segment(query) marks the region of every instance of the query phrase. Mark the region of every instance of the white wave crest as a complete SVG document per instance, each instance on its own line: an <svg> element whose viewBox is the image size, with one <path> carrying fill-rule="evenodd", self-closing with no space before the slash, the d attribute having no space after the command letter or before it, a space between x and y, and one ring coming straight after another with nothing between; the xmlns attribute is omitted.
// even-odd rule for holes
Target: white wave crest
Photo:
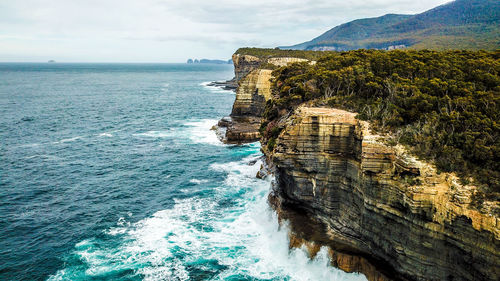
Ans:
<svg viewBox="0 0 500 281"><path fill-rule="evenodd" d="M83 136L78 136L74 137L65 139L61 139L60 141L53 142L53 144L58 144L62 143L73 142L75 141L83 138Z"/></svg>
<svg viewBox="0 0 500 281"><path fill-rule="evenodd" d="M110 133L102 133L97 136L101 137L112 137L114 136Z"/></svg>
<svg viewBox="0 0 500 281"><path fill-rule="evenodd" d="M174 132L170 130L162 131L156 131L152 130L154 131L149 131L142 133L137 133L132 135L139 137L156 138L163 138L172 137Z"/></svg>
<svg viewBox="0 0 500 281"><path fill-rule="evenodd" d="M211 261L225 269L217 271L212 280L229 280L241 275L243 279L304 280L367 280L363 275L353 273L349 274L329 266L329 258L327 249L323 247L314 259L310 260L305 249L288 249L288 227L285 225L280 228L275 214L268 206L267 201L270 180L259 180L254 177L260 167L259 153L236 162L213 164L210 168L227 174L226 181L218 188L213 196L176 199L173 208L160 211L136 223L129 224L121 217L116 226L107 233L121 240L118 246L107 247L95 240L89 239L76 245L75 252L86 265L85 275L98 278L112 272L127 269L131 269L146 280L189 280L189 269L198 266L203 269L210 265L203 265L203 261ZM70 267L58 272L51 280L63 276L71 278Z"/></svg>
<svg viewBox="0 0 500 281"><path fill-rule="evenodd" d="M133 134L134 136L142 138L172 138L178 141L188 138L191 142L196 143L215 145L219 146L223 144L218 138L214 130L212 130L212 127L217 124L218 120L214 119L205 119L201 120L185 122L181 127L175 127L165 130L152 130L140 133Z"/></svg>
<svg viewBox="0 0 500 281"><path fill-rule="evenodd" d="M200 180L198 179L192 179L188 181L191 183L195 184L199 184L206 183L209 181L205 179Z"/></svg>
<svg viewBox="0 0 500 281"><path fill-rule="evenodd" d="M197 143L201 143L213 145L217 145L219 146L223 144L218 138L214 130L212 130L212 127L217 124L218 120L212 119L204 119L199 121L195 121L184 123L187 127L187 133L192 142Z"/></svg>

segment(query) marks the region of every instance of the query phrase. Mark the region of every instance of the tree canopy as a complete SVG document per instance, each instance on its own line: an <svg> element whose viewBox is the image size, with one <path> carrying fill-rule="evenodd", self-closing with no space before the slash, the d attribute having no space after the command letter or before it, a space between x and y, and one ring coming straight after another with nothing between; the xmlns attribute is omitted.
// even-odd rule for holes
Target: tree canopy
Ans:
<svg viewBox="0 0 500 281"><path fill-rule="evenodd" d="M262 132L271 150L274 145L274 141L280 130L279 119L305 102L318 106L324 106L340 108L359 113L358 118L372 122L376 130L393 136L397 142L408 145L417 156L434 162L440 171L456 172L466 184L471 180L484 191L484 196L498 201L500 189L500 51L489 52L485 51L398 51L357 50L353 51L326 54L313 65L306 63L297 63L273 71L273 98L267 102Z"/></svg>

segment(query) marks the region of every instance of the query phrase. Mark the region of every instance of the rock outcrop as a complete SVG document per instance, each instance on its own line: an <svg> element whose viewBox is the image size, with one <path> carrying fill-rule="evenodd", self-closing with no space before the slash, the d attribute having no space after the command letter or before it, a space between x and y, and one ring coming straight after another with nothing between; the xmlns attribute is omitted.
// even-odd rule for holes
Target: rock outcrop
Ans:
<svg viewBox="0 0 500 281"><path fill-rule="evenodd" d="M219 134L224 136L223 141L230 143L237 143L258 141L260 137L259 129L266 101L270 98L271 81L270 83L272 70L259 67L265 64L280 67L291 63L308 61L304 59L287 57L277 58L261 59L255 56L234 54L233 59L235 70L235 80L238 85L236 92L236 99L230 116L224 118L219 122L218 126L226 132Z"/></svg>
<svg viewBox="0 0 500 281"><path fill-rule="evenodd" d="M268 167L277 177L268 201L276 210L280 219L288 221L291 228L289 243L291 247L305 247L313 258L322 246L329 247L331 264L347 272L362 272L370 280L500 280L500 218L489 210L499 209L500 202L484 202L481 212L474 208L473 199L478 192L475 186L462 185L454 174L438 173L433 165L417 160L400 145L390 146L384 137L372 134L368 123L355 118L355 113L329 108L310 108L302 106L288 117L272 151L268 151L264 142L262 147L267 159ZM261 58L245 55L234 55L235 79L238 84L235 102L230 116L219 121L219 134L228 142L238 143L255 141L260 138L259 130L266 101L271 98L271 70L265 67L271 65L280 66L306 60L293 58ZM264 177L269 170L265 169L257 177Z"/></svg>
<svg viewBox="0 0 500 281"><path fill-rule="evenodd" d="M386 144L383 137L371 134L368 123L356 119L354 113L328 108L315 108L299 107L287 121L285 128L281 133L272 152L266 151L267 156L275 171L276 184L269 200L282 217L290 220L295 237L290 239L291 246L309 245L310 251L314 255L314 247L307 243L330 246L332 264L346 271L361 271L371 280L500 280L500 221L498 217L475 210L471 205L471 199L476 191L475 186L462 186L453 174L438 173L433 166L414 158L401 146L392 147Z"/></svg>
<svg viewBox="0 0 500 281"><path fill-rule="evenodd" d="M262 61L257 57L249 55L245 55L233 54L232 58L234 66L235 75L235 79L237 82L244 78L245 76L253 70L258 68L261 65Z"/></svg>

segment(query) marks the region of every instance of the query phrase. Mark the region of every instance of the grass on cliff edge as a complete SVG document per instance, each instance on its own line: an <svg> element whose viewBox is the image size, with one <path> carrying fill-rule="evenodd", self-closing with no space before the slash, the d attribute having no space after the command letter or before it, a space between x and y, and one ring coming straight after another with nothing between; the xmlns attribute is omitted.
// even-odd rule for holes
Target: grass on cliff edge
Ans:
<svg viewBox="0 0 500 281"><path fill-rule="evenodd" d="M359 113L358 118L372 122L377 131L395 136L393 141L408 145L419 158L434 161L439 171L456 172L465 185L472 180L483 192L476 195L475 202L479 208L484 200L500 200L500 51L431 51L427 50L393 51L357 50L337 53L331 52L318 59L317 65L298 63L275 70L272 88L273 98L266 104L265 121L261 129L264 141L271 150L275 140L283 126L281 120L298 106L306 102L314 105L340 108ZM262 55L271 55L270 50L262 50Z"/></svg>

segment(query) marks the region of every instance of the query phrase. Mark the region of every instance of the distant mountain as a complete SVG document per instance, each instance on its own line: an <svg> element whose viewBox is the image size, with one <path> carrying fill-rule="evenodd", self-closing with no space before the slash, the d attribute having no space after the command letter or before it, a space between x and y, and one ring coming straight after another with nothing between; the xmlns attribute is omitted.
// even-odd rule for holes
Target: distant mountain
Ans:
<svg viewBox="0 0 500 281"><path fill-rule="evenodd" d="M413 48L418 49L428 48L433 49L500 49L500 0L457 0L416 15L406 15L388 14L380 17L355 20L333 28L313 40L292 46L278 47L282 49L315 50L348 50L364 48L381 49Z"/></svg>

